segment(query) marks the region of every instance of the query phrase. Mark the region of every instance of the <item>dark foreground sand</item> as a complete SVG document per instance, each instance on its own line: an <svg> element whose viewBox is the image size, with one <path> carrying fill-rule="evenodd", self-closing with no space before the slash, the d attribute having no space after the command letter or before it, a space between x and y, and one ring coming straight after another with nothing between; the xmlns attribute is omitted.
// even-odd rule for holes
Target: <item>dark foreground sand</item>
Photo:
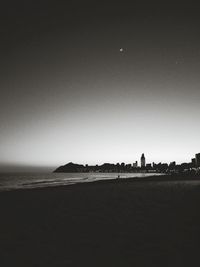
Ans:
<svg viewBox="0 0 200 267"><path fill-rule="evenodd" d="M166 266L200 266L200 183L193 184L180 182L160 182L158 178L142 181L127 180L119 181L106 181L62 187L4 192L0 192L0 266L25 267L78 266L105 266L114 267L149 266L147 267Z"/></svg>

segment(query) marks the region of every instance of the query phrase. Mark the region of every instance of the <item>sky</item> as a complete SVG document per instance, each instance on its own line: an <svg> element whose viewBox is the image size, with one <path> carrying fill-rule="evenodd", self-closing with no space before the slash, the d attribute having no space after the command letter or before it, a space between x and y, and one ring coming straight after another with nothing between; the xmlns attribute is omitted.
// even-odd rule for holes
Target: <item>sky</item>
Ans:
<svg viewBox="0 0 200 267"><path fill-rule="evenodd" d="M0 171L53 169L68 162L95 164L124 162L131 163L140 159L141 154L145 153L147 162L189 162L195 153L200 152L199 134L200 130L199 116L200 86L200 19L198 7L191 4L162 3L138 1L105 2L101 1L30 1L19 0L3 3L0 12L0 123Z"/></svg>

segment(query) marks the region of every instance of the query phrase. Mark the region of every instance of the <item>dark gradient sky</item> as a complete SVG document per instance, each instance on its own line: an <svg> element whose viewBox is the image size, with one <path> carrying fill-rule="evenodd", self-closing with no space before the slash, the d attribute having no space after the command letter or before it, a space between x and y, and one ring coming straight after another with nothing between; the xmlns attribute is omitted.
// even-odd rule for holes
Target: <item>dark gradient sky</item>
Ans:
<svg viewBox="0 0 200 267"><path fill-rule="evenodd" d="M10 1L2 5L0 12L0 68L1 72L0 85L1 94L0 101L0 170L19 169L23 167L53 167L72 161L80 163L98 164L105 162L135 162L144 151L149 162L156 161L168 162L174 160L178 162L189 161L192 156L200 150L199 134L200 130L199 116L200 112L200 19L198 7L191 4L151 4L121 1L121 2L50 1Z"/></svg>

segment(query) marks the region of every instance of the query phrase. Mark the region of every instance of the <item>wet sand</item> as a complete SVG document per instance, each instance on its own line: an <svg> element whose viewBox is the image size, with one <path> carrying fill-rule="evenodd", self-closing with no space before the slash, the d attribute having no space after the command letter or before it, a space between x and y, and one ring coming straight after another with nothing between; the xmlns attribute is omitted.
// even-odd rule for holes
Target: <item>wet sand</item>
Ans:
<svg viewBox="0 0 200 267"><path fill-rule="evenodd" d="M155 267L160 266L200 266L199 250L200 246L200 182L185 182L180 180L191 180L190 177L185 178L177 176L175 183L173 177L158 178L132 179L105 181L61 187L37 189L21 190L0 193L0 266L26 267L39 266L61 266L107 266L111 267L118 266L122 267L141 266Z"/></svg>

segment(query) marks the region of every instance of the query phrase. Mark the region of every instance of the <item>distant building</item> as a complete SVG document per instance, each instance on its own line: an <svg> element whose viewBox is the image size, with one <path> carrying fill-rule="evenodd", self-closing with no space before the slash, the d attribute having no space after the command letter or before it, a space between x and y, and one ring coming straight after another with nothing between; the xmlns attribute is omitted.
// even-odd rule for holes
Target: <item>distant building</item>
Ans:
<svg viewBox="0 0 200 267"><path fill-rule="evenodd" d="M192 167L194 167L196 166L196 158L193 158L191 159Z"/></svg>
<svg viewBox="0 0 200 267"><path fill-rule="evenodd" d="M176 166L176 162L174 161L170 163L169 166L170 169L173 168L177 167Z"/></svg>
<svg viewBox="0 0 200 267"><path fill-rule="evenodd" d="M196 162L195 162L197 167L200 167L200 153L199 153L195 155L195 158Z"/></svg>
<svg viewBox="0 0 200 267"><path fill-rule="evenodd" d="M131 164L126 164L126 166L125 166L127 170L130 170L131 168Z"/></svg>
<svg viewBox="0 0 200 267"><path fill-rule="evenodd" d="M144 154L144 152L141 157L141 167L145 167L146 163L145 157Z"/></svg>
<svg viewBox="0 0 200 267"><path fill-rule="evenodd" d="M138 162L136 160L134 164L133 162L133 168L137 168L138 166Z"/></svg>
<svg viewBox="0 0 200 267"><path fill-rule="evenodd" d="M146 164L146 168L149 169L153 168L152 167L151 163L147 163L149 164Z"/></svg>

